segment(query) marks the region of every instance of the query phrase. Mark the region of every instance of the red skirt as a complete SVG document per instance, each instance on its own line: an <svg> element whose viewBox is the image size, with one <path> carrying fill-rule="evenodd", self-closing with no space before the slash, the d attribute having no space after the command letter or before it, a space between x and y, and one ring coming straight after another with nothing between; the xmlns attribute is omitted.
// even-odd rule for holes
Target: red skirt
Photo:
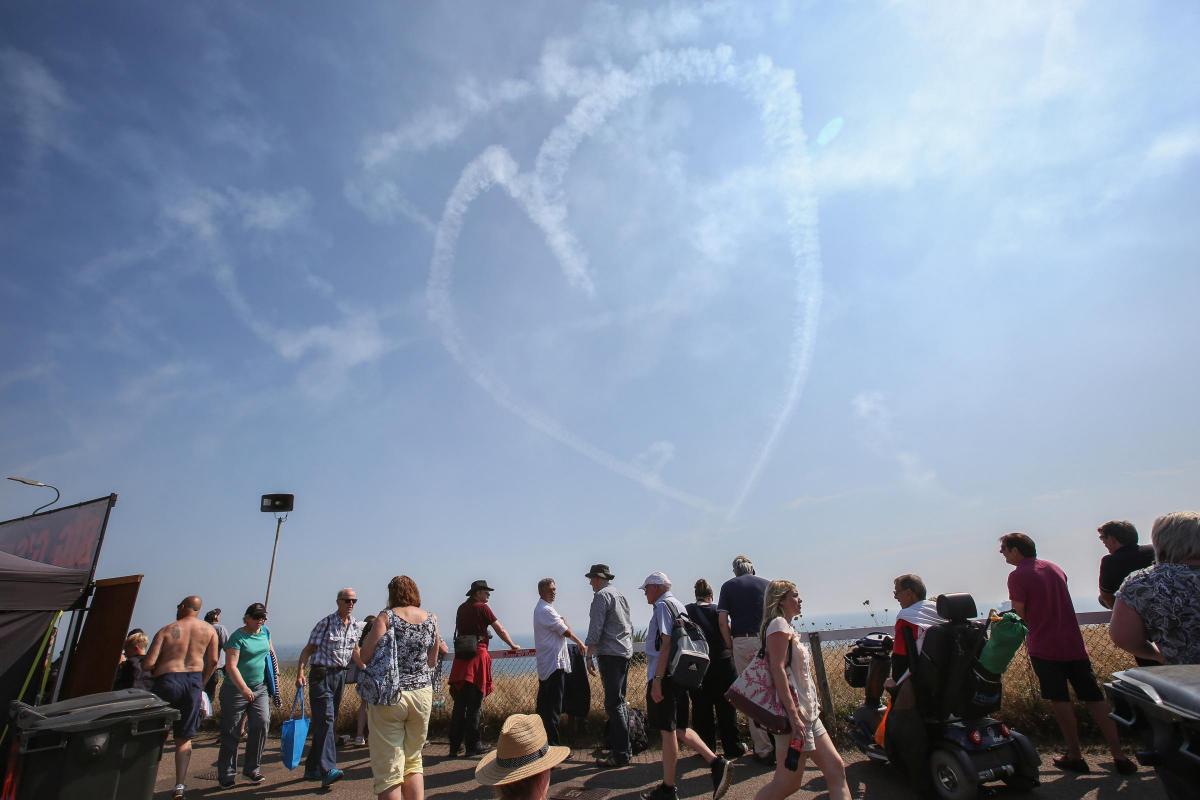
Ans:
<svg viewBox="0 0 1200 800"><path fill-rule="evenodd" d="M485 698L493 691L492 670L492 660L485 644L477 649L476 655L471 658L454 658L448 682L452 689L457 689L467 684L473 684L477 686Z"/></svg>

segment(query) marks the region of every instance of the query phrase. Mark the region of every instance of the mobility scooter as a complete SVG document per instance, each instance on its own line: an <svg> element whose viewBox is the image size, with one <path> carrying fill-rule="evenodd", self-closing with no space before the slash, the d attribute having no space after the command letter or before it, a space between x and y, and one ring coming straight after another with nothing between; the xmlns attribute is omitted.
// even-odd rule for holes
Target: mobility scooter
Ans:
<svg viewBox="0 0 1200 800"><path fill-rule="evenodd" d="M1001 698L1000 676L985 669L978 660L988 639L991 618L976 621L977 609L970 594L950 594L937 597L937 614L947 621L927 629L919 656L910 631L905 630L915 702L926 733L925 760L934 791L945 800L965 800L976 797L982 784L1000 780L1013 789L1026 790L1038 787L1040 758L1027 737L989 715L999 709ZM885 763L902 761L887 738L879 734L886 710L880 702L891 665L892 637L877 632L860 639L845 657L845 678L852 687L865 689L865 703L850 716L850 735L860 749L873 761Z"/></svg>

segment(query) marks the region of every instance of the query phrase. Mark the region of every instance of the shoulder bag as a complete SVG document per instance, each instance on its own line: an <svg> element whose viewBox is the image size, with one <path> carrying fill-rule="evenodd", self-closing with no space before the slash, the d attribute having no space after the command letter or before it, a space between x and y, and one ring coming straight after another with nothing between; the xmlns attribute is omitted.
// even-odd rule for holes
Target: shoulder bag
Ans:
<svg viewBox="0 0 1200 800"><path fill-rule="evenodd" d="M461 658L466 659L473 658L476 654L481 637L477 635L459 635L456 626L453 637L453 648L455 658Z"/></svg>
<svg viewBox="0 0 1200 800"><path fill-rule="evenodd" d="M764 636L759 651L726 692L724 697L735 708L745 714L752 723L771 734L785 734L791 732L791 725L785 710L779 700L771 675ZM798 697L789 677L788 687L794 702L799 706ZM786 664L791 664L793 640L789 639ZM785 666L785 677L789 671Z"/></svg>

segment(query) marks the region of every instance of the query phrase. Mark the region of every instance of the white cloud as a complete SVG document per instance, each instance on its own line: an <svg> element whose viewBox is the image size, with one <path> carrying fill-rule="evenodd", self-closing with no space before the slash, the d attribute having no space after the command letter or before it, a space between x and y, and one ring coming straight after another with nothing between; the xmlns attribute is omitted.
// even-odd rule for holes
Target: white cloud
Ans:
<svg viewBox="0 0 1200 800"><path fill-rule="evenodd" d="M0 374L0 391L6 390L10 387L22 383L39 381L52 373L54 366L51 362L45 361L36 365L14 370Z"/></svg>
<svg viewBox="0 0 1200 800"><path fill-rule="evenodd" d="M275 193L247 192L232 188L227 193L240 213L243 227L267 231L276 231L288 226L297 221L307 213L311 205L311 197L303 188L294 188Z"/></svg>
<svg viewBox="0 0 1200 800"><path fill-rule="evenodd" d="M869 450L884 458L895 461L899 469L902 483L910 489L921 492L933 491L944 492L935 470L926 465L918 453L901 445L894 427L893 414L881 392L862 392L852 397L851 406L855 417L861 424L860 434L863 442Z"/></svg>
<svg viewBox="0 0 1200 800"><path fill-rule="evenodd" d="M436 224L408 198L401 191L396 183L374 172L366 172L347 180L344 187L344 194L347 200L373 221L379 223L390 223L401 219L405 219L416 224L432 236L436 229Z"/></svg>
<svg viewBox="0 0 1200 800"><path fill-rule="evenodd" d="M1159 134L1151 143L1146 153L1146 164L1152 169L1159 172L1173 171L1185 163L1200 156L1200 125L1193 124Z"/></svg>
<svg viewBox="0 0 1200 800"><path fill-rule="evenodd" d="M36 164L53 151L73 151L65 126L65 116L74 107L64 87L37 58L25 52L9 47L0 48L0 84L5 87L5 100L0 106L0 114L5 107L14 115L24 137L29 164Z"/></svg>
<svg viewBox="0 0 1200 800"><path fill-rule="evenodd" d="M1092 114L1095 98L1111 90L1104 72L1115 69L1119 59L1097 64L1097 53L1085 47L1076 29L1082 2L935 4L897 3L890 9L918 42L923 62L902 73L924 76L912 85L888 84L885 91L867 89L846 113L846 126L837 141L817 154L815 168L822 193L886 187L903 189L923 180L971 180L991 172L1078 159L1082 147L1107 147L1105 131L1113 122L1105 110ZM1038 120L1047 113L1060 113L1068 102L1079 118L1072 136L1041 136L1037 128Z"/></svg>
<svg viewBox="0 0 1200 800"><path fill-rule="evenodd" d="M634 457L632 463L647 474L659 478L664 467L674 459L676 450L673 443L659 440L653 443L645 450Z"/></svg>

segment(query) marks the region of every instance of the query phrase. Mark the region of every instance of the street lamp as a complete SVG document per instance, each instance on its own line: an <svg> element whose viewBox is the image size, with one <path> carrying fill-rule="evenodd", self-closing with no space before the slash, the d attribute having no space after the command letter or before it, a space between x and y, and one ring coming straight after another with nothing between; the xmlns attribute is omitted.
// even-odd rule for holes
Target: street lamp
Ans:
<svg viewBox="0 0 1200 800"><path fill-rule="evenodd" d="M264 512L275 513L277 522L275 537L265 599L263 604L265 609L269 609L269 599L281 527L287 516L287 512L293 511L294 495L290 494L264 494L261 498L260 510Z"/></svg>
<svg viewBox="0 0 1200 800"><path fill-rule="evenodd" d="M7 476L7 479L13 481L34 487L41 487L53 489L56 493L56 497L48 503L41 506L33 512L34 516L44 509L58 502L61 496L59 489L52 485L39 481L28 478L17 476Z"/></svg>

